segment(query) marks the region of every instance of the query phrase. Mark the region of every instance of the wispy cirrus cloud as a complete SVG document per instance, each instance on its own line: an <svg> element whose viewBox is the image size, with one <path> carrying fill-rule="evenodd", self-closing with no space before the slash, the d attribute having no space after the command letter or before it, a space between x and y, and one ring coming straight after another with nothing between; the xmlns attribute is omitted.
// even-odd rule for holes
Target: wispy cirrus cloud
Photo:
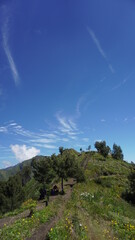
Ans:
<svg viewBox="0 0 135 240"><path fill-rule="evenodd" d="M115 71L112 65L112 64L109 63L107 56L101 45L99 40L96 36L92 29L88 27L87 26L87 30L93 41L102 57L104 58L108 65L108 67L111 72L112 73L116 72Z"/></svg>
<svg viewBox="0 0 135 240"><path fill-rule="evenodd" d="M84 102L86 97L84 93L78 100L77 102L76 109L76 118L79 118L81 115L81 106Z"/></svg>
<svg viewBox="0 0 135 240"><path fill-rule="evenodd" d="M98 50L102 56L103 58L107 60L106 54L105 53L101 46L100 42L99 41L95 35L95 34L88 26L87 29L90 35Z"/></svg>
<svg viewBox="0 0 135 240"><path fill-rule="evenodd" d="M112 90L113 91L118 89L125 85L129 79L133 76L133 72L131 73L127 76L120 82L113 87Z"/></svg>
<svg viewBox="0 0 135 240"><path fill-rule="evenodd" d="M33 143L37 143L46 144L56 142L56 139L51 138L53 139L43 138L35 138L37 139L33 139L29 141Z"/></svg>
<svg viewBox="0 0 135 240"><path fill-rule="evenodd" d="M60 113L57 113L56 115L57 121L58 119L59 124L58 128L61 133L65 134L69 137L73 137L73 134L74 136L77 135L78 130L75 121L74 123L72 119L61 116Z"/></svg>
<svg viewBox="0 0 135 240"><path fill-rule="evenodd" d="M20 162L24 160L28 159L40 153L40 150L44 152L44 150L47 155L50 150L50 154L52 151L57 152L60 145L68 148L77 146L81 141L81 136L83 136L83 142L87 142L87 138L84 138L83 132L79 130L75 121L73 117L66 117L63 113L62 115L60 111L55 115L56 119L55 128L53 127L52 129L48 130L39 129L37 132L26 129L22 126L14 121L7 122L1 126L0 127L1 131L0 134L7 134L10 141L8 148L9 148L11 157L12 157L11 152L14 154L16 159ZM6 156L5 154L5 160L6 158L7 154Z"/></svg>
<svg viewBox="0 0 135 240"><path fill-rule="evenodd" d="M6 6L4 6L5 13L3 27L2 25L2 30L3 46L4 50L7 57L7 58L11 72L16 86L17 85L18 85L20 81L19 73L18 72L15 62L13 58L13 55L12 55L8 41L9 39L9 19L8 12L6 8Z"/></svg>
<svg viewBox="0 0 135 240"><path fill-rule="evenodd" d="M7 128L3 126L0 126L0 133L6 133L7 132Z"/></svg>

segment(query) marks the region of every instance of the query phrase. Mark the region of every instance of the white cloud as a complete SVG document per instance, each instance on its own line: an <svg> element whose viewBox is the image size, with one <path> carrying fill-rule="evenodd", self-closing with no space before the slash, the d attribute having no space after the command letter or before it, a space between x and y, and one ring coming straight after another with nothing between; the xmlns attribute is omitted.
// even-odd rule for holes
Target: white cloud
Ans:
<svg viewBox="0 0 135 240"><path fill-rule="evenodd" d="M5 22L3 26L2 33L3 40L3 44L4 50L8 60L9 64L13 77L15 83L17 86L20 81L19 75L17 70L16 65L14 61L13 57L11 53L11 51L8 44L8 21L9 23L8 17L6 17Z"/></svg>
<svg viewBox="0 0 135 240"><path fill-rule="evenodd" d="M44 147L48 149L57 149L58 147L54 145L45 144Z"/></svg>
<svg viewBox="0 0 135 240"><path fill-rule="evenodd" d="M85 94L83 95L78 99L76 107L76 114L77 116L75 117L79 118L81 115L81 106L85 100L86 97Z"/></svg>
<svg viewBox="0 0 135 240"><path fill-rule="evenodd" d="M77 130L76 124L70 119L69 118L69 123L71 127L75 130Z"/></svg>
<svg viewBox="0 0 135 240"><path fill-rule="evenodd" d="M49 149L58 149L58 147L54 145L49 144L37 143L32 144L37 147Z"/></svg>
<svg viewBox="0 0 135 240"><path fill-rule="evenodd" d="M14 122L9 124L11 126L16 126L18 124Z"/></svg>
<svg viewBox="0 0 135 240"><path fill-rule="evenodd" d="M6 133L7 132L7 128L2 126L1 128L0 126L0 132Z"/></svg>
<svg viewBox="0 0 135 240"><path fill-rule="evenodd" d="M62 117L58 114L56 114L56 117L60 125L59 124L59 129L62 133L67 135L70 136L75 135L77 134L76 130L77 131L76 123L74 122L72 121L74 120L69 119L64 118L66 117Z"/></svg>
<svg viewBox="0 0 135 240"><path fill-rule="evenodd" d="M53 138L56 138L56 134L50 133L41 133L39 134L41 138L42 137Z"/></svg>
<svg viewBox="0 0 135 240"><path fill-rule="evenodd" d="M95 35L95 34L88 26L87 29L90 35L96 46L98 50L102 56L103 58L107 60L106 54L105 53L101 46L99 41Z"/></svg>
<svg viewBox="0 0 135 240"><path fill-rule="evenodd" d="M65 129L67 131L72 130L71 126L70 125L65 118L61 117L58 115L57 114L57 119L61 125L63 129Z"/></svg>
<svg viewBox="0 0 135 240"><path fill-rule="evenodd" d="M15 144L17 145L12 145L10 146L12 151L15 155L16 159L20 162L21 162L25 160L29 159L39 154L40 152L40 150L35 148L36 147L28 147L25 145L21 145Z"/></svg>
<svg viewBox="0 0 135 240"><path fill-rule="evenodd" d="M87 26L87 30L91 37L98 50L101 55L106 61L108 65L109 70L113 73L115 72L114 67L113 69L112 63L111 65L108 61L108 59L105 52L101 46L101 45L98 39L93 31L88 27Z"/></svg>
<svg viewBox="0 0 135 240"><path fill-rule="evenodd" d="M35 136L35 133L31 132L30 131L25 129L20 125L16 124L18 123L13 122L11 123L6 127L9 129L9 132L14 134L19 135L26 137L31 137Z"/></svg>
<svg viewBox="0 0 135 240"><path fill-rule="evenodd" d="M56 141L54 139L50 139L42 138L40 139L34 139L30 140L31 142L42 143L51 143Z"/></svg>

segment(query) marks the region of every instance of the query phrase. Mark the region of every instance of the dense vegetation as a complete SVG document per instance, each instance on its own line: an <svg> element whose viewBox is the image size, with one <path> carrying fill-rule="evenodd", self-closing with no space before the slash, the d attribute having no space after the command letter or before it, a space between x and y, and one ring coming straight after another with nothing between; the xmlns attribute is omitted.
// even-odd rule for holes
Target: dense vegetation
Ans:
<svg viewBox="0 0 135 240"><path fill-rule="evenodd" d="M54 184L57 184L63 193L68 191L68 186L66 186L66 180L72 178L76 179L76 183L73 188L71 197L65 206L64 212L60 220L56 224L48 233L48 239L52 240L75 239L113 239L124 240L128 239L135 240L135 208L134 204L135 194L135 165L123 161L123 154L121 148L114 143L112 152L105 141L102 142L96 142L95 146L98 152L90 151L90 148L85 152L81 150L81 154L72 149L59 148L59 153L56 157L55 153L50 157L37 157L32 159L31 165L24 168L14 176L10 177L8 181L0 183L0 206L1 215L6 213L6 216L10 215L14 215L29 209L34 209L32 216L27 219L20 219L8 226L5 225L0 232L1 239L24 239L31 234L33 229L38 228L40 224L49 221L59 210L63 204L62 196L60 195L44 209L39 211L36 208L37 201L40 197L41 189L45 187L50 195L50 190ZM17 209L13 211L16 207ZM12 211L7 213L7 211Z"/></svg>

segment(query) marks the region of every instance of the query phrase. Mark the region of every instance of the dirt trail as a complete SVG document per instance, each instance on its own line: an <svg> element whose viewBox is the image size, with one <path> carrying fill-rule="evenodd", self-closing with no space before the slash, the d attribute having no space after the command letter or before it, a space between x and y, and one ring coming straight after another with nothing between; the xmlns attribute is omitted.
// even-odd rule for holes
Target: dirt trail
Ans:
<svg viewBox="0 0 135 240"><path fill-rule="evenodd" d="M40 227L34 230L32 236L29 238L25 238L28 240L45 240L49 231L59 220L62 216L65 208L65 205L70 198L71 197L72 189L72 188L75 183L73 180L74 179L70 179L66 184L65 182L65 186L67 186L67 189L65 195L61 195L61 197L63 200L63 204L60 209L57 215L54 217L48 222L39 226ZM3 217L5 218L0 219L0 230L5 224L8 226L12 224L17 220L21 218L25 218L29 216L29 210L27 210L17 215L8 217ZM45 203L43 201L39 201L37 205L36 210L40 210L44 208L45 207ZM59 195L58 196L54 196L50 197L49 203L50 202L55 201L55 200Z"/></svg>
<svg viewBox="0 0 135 240"><path fill-rule="evenodd" d="M5 225L3 224L7 225L11 225L12 224L17 220L21 218L24 218L28 216L29 214L29 210L27 210L17 215L8 217L3 217L5 218L0 219L0 229Z"/></svg>
<svg viewBox="0 0 135 240"><path fill-rule="evenodd" d="M37 230L36 228L31 237L25 239L28 240L43 240L47 239L47 235L50 229L54 227L57 222L59 221L63 214L65 207L66 204L69 199L70 199L72 191L72 190L71 186L67 191L65 195L62 196L63 200L63 204L58 213L57 216L53 217L50 221L46 223L41 225Z"/></svg>
<svg viewBox="0 0 135 240"><path fill-rule="evenodd" d="M4 226L5 223L7 226L8 226L12 224L17 220L19 219L28 217L30 212L31 211L27 210L23 212L14 216L5 217L1 219L0 220L0 228L1 230ZM44 208L45 206L45 205L44 201L39 201L37 205L36 210L38 211ZM58 196L50 196L49 202L51 202L55 200ZM63 196L63 197L67 198L65 197L69 194L68 193Z"/></svg>
<svg viewBox="0 0 135 240"><path fill-rule="evenodd" d="M29 216L30 211L28 210L25 211L17 215L13 216L5 217L1 219L0 220L0 229L5 225L3 224L9 225L13 224L15 221L21 218L25 218ZM43 201L39 201L37 205L36 210L40 210L44 208L45 207L45 203ZM55 197L51 198L50 197L50 202L53 201L54 201Z"/></svg>

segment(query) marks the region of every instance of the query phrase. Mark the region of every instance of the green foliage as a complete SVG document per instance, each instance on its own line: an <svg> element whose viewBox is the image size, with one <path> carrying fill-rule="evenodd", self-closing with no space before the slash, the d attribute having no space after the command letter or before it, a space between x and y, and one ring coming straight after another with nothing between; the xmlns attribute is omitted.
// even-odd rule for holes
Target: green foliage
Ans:
<svg viewBox="0 0 135 240"><path fill-rule="evenodd" d="M25 192L25 199L28 200L26 199L31 199L31 198L35 200L38 200L40 196L40 190L42 186L42 184L37 181L33 178L25 185L25 187L23 188Z"/></svg>
<svg viewBox="0 0 135 240"><path fill-rule="evenodd" d="M81 182L85 181L85 173L83 169L81 167L77 166L76 171L75 171L73 176L76 180L77 182Z"/></svg>
<svg viewBox="0 0 135 240"><path fill-rule="evenodd" d="M7 191L6 195L8 199L9 207L10 205L10 210L16 209L15 208L20 206L20 204L24 201L25 197L25 195L24 191L22 187L22 184L20 176L17 176L17 175L13 177L10 177L7 183Z"/></svg>
<svg viewBox="0 0 135 240"><path fill-rule="evenodd" d="M19 175L15 175L17 176L12 177L11 176L7 182L1 182L0 185L0 211L1 213L5 213L7 211L11 211L20 206L21 204L24 200L25 199L25 195L24 191L22 187L22 183L21 178Z"/></svg>
<svg viewBox="0 0 135 240"><path fill-rule="evenodd" d="M47 187L52 181L55 176L55 173L53 169L53 163L51 158L49 157L44 157L44 158L38 161L37 161L34 159L33 158L32 165L33 169L34 177L37 181L41 183L45 186Z"/></svg>
<svg viewBox="0 0 135 240"><path fill-rule="evenodd" d="M84 174L83 170L79 167L78 162L77 162L75 154L66 150L65 150L62 155L55 157L57 156L53 155L53 164L54 170L59 178L61 178L61 189L63 193L64 191L63 184L63 180L67 180L70 177L76 178L78 182L79 181L83 181L84 179Z"/></svg>
<svg viewBox="0 0 135 240"><path fill-rule="evenodd" d="M31 167L29 166L24 166L21 172L20 173L22 180L22 186L24 186L28 183L26 182L29 182L31 178Z"/></svg>
<svg viewBox="0 0 135 240"><path fill-rule="evenodd" d="M101 141L101 142L96 141L95 144L95 148L97 149L98 153L99 153L105 157L107 157L110 151L110 147L108 146L106 146L106 142L105 141Z"/></svg>
<svg viewBox="0 0 135 240"><path fill-rule="evenodd" d="M122 151L121 147L117 145L114 143L113 145L112 156L113 158L119 160L123 160L124 157Z"/></svg>
<svg viewBox="0 0 135 240"><path fill-rule="evenodd" d="M61 145L59 148L59 153L62 155L64 151L64 149Z"/></svg>

